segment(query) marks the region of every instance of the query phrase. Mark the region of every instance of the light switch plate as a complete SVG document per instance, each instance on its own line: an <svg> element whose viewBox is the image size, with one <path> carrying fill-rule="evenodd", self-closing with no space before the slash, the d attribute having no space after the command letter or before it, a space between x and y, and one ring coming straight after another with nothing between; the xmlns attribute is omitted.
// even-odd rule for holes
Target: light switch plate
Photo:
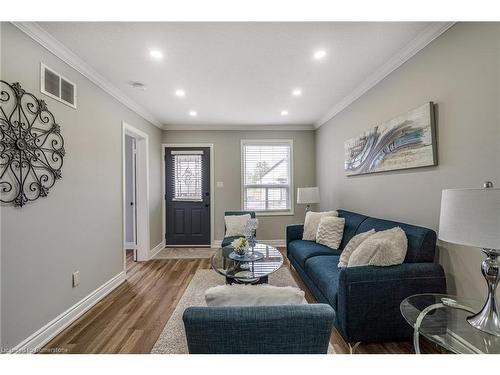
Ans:
<svg viewBox="0 0 500 375"><path fill-rule="evenodd" d="M224 185L223 181L217 181L216 185L218 188L222 188Z"/></svg>

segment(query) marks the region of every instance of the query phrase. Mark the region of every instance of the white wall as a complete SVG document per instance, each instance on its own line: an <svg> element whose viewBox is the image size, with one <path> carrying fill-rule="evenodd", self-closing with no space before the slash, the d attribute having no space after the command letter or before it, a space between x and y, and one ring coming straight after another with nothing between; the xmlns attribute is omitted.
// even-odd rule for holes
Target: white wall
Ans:
<svg viewBox="0 0 500 375"><path fill-rule="evenodd" d="M455 25L414 57L322 127L316 133L317 179L321 192L322 209L342 208L377 217L396 220L438 229L441 191L446 188L481 187L484 180L494 181L500 187L500 95L500 27L498 23L461 23ZM346 177L343 169L344 157L344 142L379 123L411 110L428 101L437 103L437 128L439 165L434 167L351 177ZM467 248L443 243L440 247L439 260L445 269L450 293L466 296L482 298L486 290L480 270L482 255L478 249Z"/></svg>
<svg viewBox="0 0 500 375"><path fill-rule="evenodd" d="M65 142L66 155L62 172L63 176L51 190L48 197L40 199L21 209L5 205L1 210L1 309L2 344L5 349L14 346L123 270L122 155L122 120L149 134L151 248L162 241L161 216L161 131L128 109L9 23L1 23L1 78L9 82L20 82L25 89L44 99L60 125ZM79 107L75 110L40 93L40 61L77 84ZM71 275L76 269L80 271L81 285L72 289Z"/></svg>

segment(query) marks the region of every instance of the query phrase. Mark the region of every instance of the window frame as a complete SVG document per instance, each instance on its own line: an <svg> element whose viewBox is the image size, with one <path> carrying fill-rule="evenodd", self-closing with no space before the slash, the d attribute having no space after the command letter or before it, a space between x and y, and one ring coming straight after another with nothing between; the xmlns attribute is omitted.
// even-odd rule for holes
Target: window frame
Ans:
<svg viewBox="0 0 500 375"><path fill-rule="evenodd" d="M289 209L283 210L278 209L268 210L254 210L257 216L287 216L294 215L295 209L294 190L294 174L293 139L241 139L241 143L240 147L241 151L241 169L240 173L241 177L241 183L240 187L241 193L241 209L246 211L245 204L245 145L288 145L290 150L289 157L289 189L288 194L290 205ZM260 185L257 187L265 187L268 185ZM253 184L248 186L254 186ZM273 185L272 187L277 187Z"/></svg>

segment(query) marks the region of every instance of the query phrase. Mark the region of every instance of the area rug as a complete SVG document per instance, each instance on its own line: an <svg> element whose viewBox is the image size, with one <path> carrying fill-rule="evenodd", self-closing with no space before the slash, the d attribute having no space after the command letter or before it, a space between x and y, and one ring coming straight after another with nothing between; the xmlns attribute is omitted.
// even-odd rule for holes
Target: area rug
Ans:
<svg viewBox="0 0 500 375"><path fill-rule="evenodd" d="M204 296L207 289L211 287L224 284L225 280L223 276L219 275L212 270L198 270L191 281L176 307L151 351L154 354L188 354L187 345L182 317L184 311L187 307L194 306L206 306ZM287 268L281 268L269 276L269 284L277 286L291 286L298 287L290 272ZM330 344L329 353L333 353L333 348Z"/></svg>
<svg viewBox="0 0 500 375"><path fill-rule="evenodd" d="M164 248L157 254L152 259L206 259L211 257L217 249L213 248Z"/></svg>

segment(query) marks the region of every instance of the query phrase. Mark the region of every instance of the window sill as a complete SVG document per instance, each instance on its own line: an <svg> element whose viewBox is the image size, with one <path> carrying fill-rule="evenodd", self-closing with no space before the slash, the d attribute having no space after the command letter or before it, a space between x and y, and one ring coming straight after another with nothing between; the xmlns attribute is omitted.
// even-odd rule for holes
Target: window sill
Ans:
<svg viewBox="0 0 500 375"><path fill-rule="evenodd" d="M293 216L295 215L294 211L255 211L257 217L264 216Z"/></svg>

